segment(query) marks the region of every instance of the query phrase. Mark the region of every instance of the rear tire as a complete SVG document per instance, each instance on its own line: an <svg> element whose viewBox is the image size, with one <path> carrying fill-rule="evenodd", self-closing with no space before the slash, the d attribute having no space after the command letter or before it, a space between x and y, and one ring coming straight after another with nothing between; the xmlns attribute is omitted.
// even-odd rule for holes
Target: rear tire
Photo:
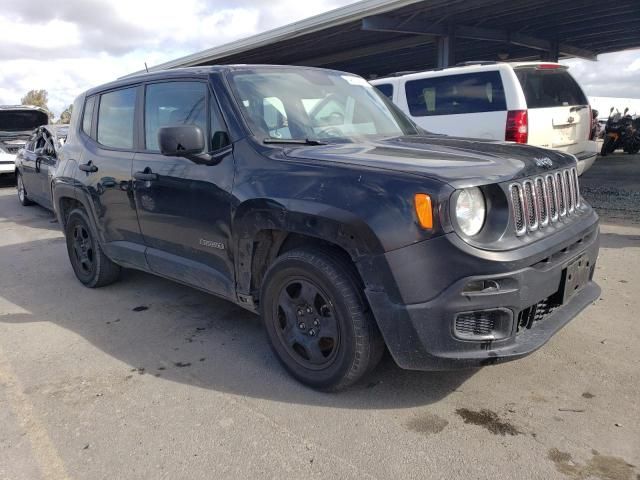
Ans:
<svg viewBox="0 0 640 480"><path fill-rule="evenodd" d="M16 176L16 186L17 190L18 198L22 206L29 206L35 204L28 197L27 193L21 173L17 171Z"/></svg>
<svg viewBox="0 0 640 480"><path fill-rule="evenodd" d="M273 351L287 371L299 381L313 388L325 391L336 391L352 385L378 364L384 352L384 342L369 308L356 273L352 265L333 254L321 250L302 248L285 253L276 259L265 275L261 293L260 310Z"/></svg>
<svg viewBox="0 0 640 480"><path fill-rule="evenodd" d="M116 281L120 274L121 268L106 256L92 230L86 212L82 209L78 208L71 211L67 218L65 229L66 244L70 261L77 278L82 284L90 288L106 286Z"/></svg>

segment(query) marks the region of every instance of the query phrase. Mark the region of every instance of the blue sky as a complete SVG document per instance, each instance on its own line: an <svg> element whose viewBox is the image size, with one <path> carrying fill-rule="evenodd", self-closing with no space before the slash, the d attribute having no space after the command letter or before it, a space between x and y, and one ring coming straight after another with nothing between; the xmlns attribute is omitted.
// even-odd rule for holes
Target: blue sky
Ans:
<svg viewBox="0 0 640 480"><path fill-rule="evenodd" d="M49 93L49 107L57 114L83 90L143 68L145 63L153 65L181 56L251 35L354 2L350 0L232 0L219 1L209 0L68 0L60 2L45 0L3 0L0 12L0 31L2 35L0 46L0 104L16 104L29 89L46 89ZM601 55L599 62L568 60L572 72L590 95L640 97L640 50Z"/></svg>

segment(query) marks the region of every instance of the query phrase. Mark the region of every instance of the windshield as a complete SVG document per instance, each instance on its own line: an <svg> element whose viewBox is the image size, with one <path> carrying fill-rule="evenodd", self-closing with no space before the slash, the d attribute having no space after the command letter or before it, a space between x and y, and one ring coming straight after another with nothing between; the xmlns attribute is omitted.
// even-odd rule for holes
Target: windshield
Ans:
<svg viewBox="0 0 640 480"><path fill-rule="evenodd" d="M234 93L253 132L257 137L287 140L350 140L361 137L378 136L396 136L418 134L417 127L372 86L360 77L339 72L300 68L296 69L286 68L260 67L230 73L230 80Z"/></svg>

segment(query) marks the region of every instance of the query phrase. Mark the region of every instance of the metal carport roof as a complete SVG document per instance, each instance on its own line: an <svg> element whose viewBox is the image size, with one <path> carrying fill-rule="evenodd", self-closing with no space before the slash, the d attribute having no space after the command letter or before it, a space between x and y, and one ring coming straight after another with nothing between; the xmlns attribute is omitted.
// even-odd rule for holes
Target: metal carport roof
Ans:
<svg viewBox="0 0 640 480"><path fill-rule="evenodd" d="M640 0L620 0L610 3L598 0L399 0L365 0L282 27L155 66L148 70L216 64L253 63L306 65L340 69L371 77L407 70L427 69L466 61L485 60L527 60L577 57L595 59L597 54L640 47Z"/></svg>

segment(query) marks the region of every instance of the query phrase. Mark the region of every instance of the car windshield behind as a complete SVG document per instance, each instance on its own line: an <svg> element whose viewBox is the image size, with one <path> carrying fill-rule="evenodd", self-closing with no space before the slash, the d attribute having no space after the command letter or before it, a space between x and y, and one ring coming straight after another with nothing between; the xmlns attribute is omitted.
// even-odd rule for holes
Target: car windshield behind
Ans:
<svg viewBox="0 0 640 480"><path fill-rule="evenodd" d="M230 74L232 87L254 134L260 138L288 140L350 140L361 137L410 135L418 133L416 127L381 94L361 77L339 72L300 68L296 69L288 68L261 67L250 69L243 69Z"/></svg>

